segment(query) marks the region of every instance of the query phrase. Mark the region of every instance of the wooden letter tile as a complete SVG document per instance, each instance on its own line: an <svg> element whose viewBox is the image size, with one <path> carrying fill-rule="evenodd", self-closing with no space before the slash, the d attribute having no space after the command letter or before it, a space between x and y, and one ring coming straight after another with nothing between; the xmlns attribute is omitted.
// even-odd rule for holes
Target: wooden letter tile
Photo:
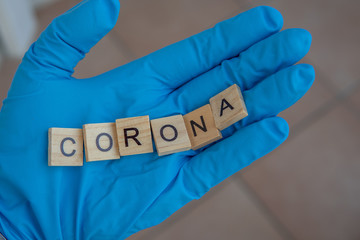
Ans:
<svg viewBox="0 0 360 240"><path fill-rule="evenodd" d="M60 128L50 128L48 133L49 133L48 158L48 166L83 166L83 136L82 129Z"/></svg>
<svg viewBox="0 0 360 240"><path fill-rule="evenodd" d="M173 116L151 120L151 126L158 154L160 156L177 152L189 150L191 147L190 141L182 115Z"/></svg>
<svg viewBox="0 0 360 240"><path fill-rule="evenodd" d="M83 126L83 130L85 147L86 161L89 162L95 161L115 159L119 159L120 157L118 145L116 132L115 123L101 123L97 124L86 124Z"/></svg>
<svg viewBox="0 0 360 240"><path fill-rule="evenodd" d="M150 125L149 116L142 116L138 117L125 118L116 120L116 126L118 138L119 147L121 156L132 155L136 154L149 153L153 152L153 147L152 142Z"/></svg>
<svg viewBox="0 0 360 240"><path fill-rule="evenodd" d="M221 132L216 128L214 118L209 104L206 105L191 112L185 115L184 114L184 119L188 134L191 142L192 148L194 150L198 149L215 141L222 138Z"/></svg>
<svg viewBox="0 0 360 240"><path fill-rule="evenodd" d="M248 115L241 91L237 84L235 84L230 87L226 89L210 99L210 103L215 121L216 126L219 130L223 130L238 121L239 121Z"/></svg>

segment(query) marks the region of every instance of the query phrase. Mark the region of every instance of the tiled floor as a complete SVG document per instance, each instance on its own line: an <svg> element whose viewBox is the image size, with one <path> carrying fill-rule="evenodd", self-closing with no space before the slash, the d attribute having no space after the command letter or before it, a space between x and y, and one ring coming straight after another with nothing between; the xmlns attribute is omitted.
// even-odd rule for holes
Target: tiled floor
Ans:
<svg viewBox="0 0 360 240"><path fill-rule="evenodd" d="M201 200L191 202L180 211L160 225L154 228L151 234L137 238L136 234L132 239L141 239L166 240L171 239L175 240L192 239L237 239L236 237L246 236L246 239L284 239L283 233L269 220L264 212L256 206L256 202L249 196L245 186L234 178L229 178L203 197Z"/></svg>
<svg viewBox="0 0 360 240"><path fill-rule="evenodd" d="M328 0L309 1L276 0L121 0L122 8L118 23L113 31L103 39L77 67L75 76L81 78L91 77L145 55L169 44L183 39L207 28L222 20L255 6L263 4L274 6L282 12L285 20L285 27L302 27L311 31L313 38L313 44L310 52L302 62L308 62L315 66L317 78L311 90L296 105L280 114L290 123L290 136L286 143L273 152L214 188L200 200L191 202L160 225L143 231L128 238L133 240L144 239L206 239L210 240L223 239L360 239L360 231L358 226L360 221L360 147L360 71L358 58L360 54L359 1L349 0L342 1ZM38 11L39 22L42 29L50 23L51 19L75 4L80 0L60 0L59 2ZM0 98L4 98L19 61L5 59L0 71Z"/></svg>
<svg viewBox="0 0 360 240"><path fill-rule="evenodd" d="M360 185L356 183L360 181L359 143L360 139L359 117L355 116L342 104L335 104L332 108L319 119L315 120L305 129L289 140L274 152L245 170L241 177L246 181L263 200L269 208L292 233L300 239L360 239L360 233L357 226L360 219Z"/></svg>

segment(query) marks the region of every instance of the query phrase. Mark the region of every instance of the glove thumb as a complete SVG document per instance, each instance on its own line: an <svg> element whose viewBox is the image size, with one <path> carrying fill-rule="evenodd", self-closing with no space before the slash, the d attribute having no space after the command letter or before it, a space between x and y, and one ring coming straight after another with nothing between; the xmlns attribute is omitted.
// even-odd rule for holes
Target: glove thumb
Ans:
<svg viewBox="0 0 360 240"><path fill-rule="evenodd" d="M37 70L43 73L45 72L48 74L43 74L44 78L57 79L60 77L70 78L77 63L85 57L85 54L113 28L117 21L120 8L119 0L85 0L80 3L65 13L54 19L51 23L34 44L30 47L23 60L24 65L37 65L31 67L32 72Z"/></svg>

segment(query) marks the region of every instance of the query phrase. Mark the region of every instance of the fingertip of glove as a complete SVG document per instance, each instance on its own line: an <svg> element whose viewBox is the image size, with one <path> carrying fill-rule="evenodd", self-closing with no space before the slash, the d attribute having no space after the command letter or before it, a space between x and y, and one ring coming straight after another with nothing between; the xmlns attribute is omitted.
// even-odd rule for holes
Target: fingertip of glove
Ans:
<svg viewBox="0 0 360 240"><path fill-rule="evenodd" d="M299 64L298 67L298 74L299 78L303 79L303 80L306 84L308 87L306 88L308 88L313 84L315 77L315 70L313 66L309 64Z"/></svg>
<svg viewBox="0 0 360 240"><path fill-rule="evenodd" d="M280 30L283 26L283 18L281 13L276 9L272 7L268 6L261 6L254 8L255 11L259 11L260 12L263 19L264 23L268 30L275 32Z"/></svg>
<svg viewBox="0 0 360 240"><path fill-rule="evenodd" d="M312 41L312 37L311 33L307 30L306 29L302 29L298 28L299 34L301 40L303 45L308 52L311 46Z"/></svg>
<svg viewBox="0 0 360 240"><path fill-rule="evenodd" d="M113 9L114 13L115 17L116 15L116 21L117 19L120 11L121 5L120 0L109 0L110 2L110 4L109 4L112 9Z"/></svg>
<svg viewBox="0 0 360 240"><path fill-rule="evenodd" d="M312 40L312 36L311 36L310 32L305 29L297 28L293 28L291 29L287 29L286 31L289 36L291 43L291 44L293 48L299 50L297 51L301 53L301 55L305 55L310 49L311 44Z"/></svg>
<svg viewBox="0 0 360 240"><path fill-rule="evenodd" d="M120 9L120 1L118 0L97 0L104 8L104 9L101 13L106 15L104 16L101 17L106 17L107 14L108 19L107 20L107 24L108 30L111 30L115 25L117 21L119 15Z"/></svg>
<svg viewBox="0 0 360 240"><path fill-rule="evenodd" d="M58 25L64 25L63 29L69 28L75 31L80 32L85 29L91 33L93 32L100 33L100 35L104 35L114 27L117 21L119 14L120 8L120 4L119 0L84 0L63 14L53 20ZM71 23L75 26L68 27ZM86 26L92 26L90 28Z"/></svg>
<svg viewBox="0 0 360 240"><path fill-rule="evenodd" d="M299 98L305 94L310 88L314 82L315 74L314 67L309 64L299 64L293 66L289 68L288 75L283 79L289 83L288 87L289 93L289 95L293 96L297 96L297 98Z"/></svg>
<svg viewBox="0 0 360 240"><path fill-rule="evenodd" d="M279 141L280 142L282 142L286 140L289 134L289 126L286 120L280 117L272 117L274 118L269 118L265 120L264 121L266 126L265 126L268 130L269 135L271 135L271 139L272 138Z"/></svg>

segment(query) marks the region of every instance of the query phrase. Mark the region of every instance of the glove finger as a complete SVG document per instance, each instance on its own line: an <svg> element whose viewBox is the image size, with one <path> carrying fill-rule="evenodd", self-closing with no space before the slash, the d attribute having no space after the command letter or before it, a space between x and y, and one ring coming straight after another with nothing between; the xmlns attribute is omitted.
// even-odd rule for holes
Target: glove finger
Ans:
<svg viewBox="0 0 360 240"><path fill-rule="evenodd" d="M148 69L151 69L158 75L157 80L171 89L176 88L188 81L216 66L224 60L237 56L242 51L246 49L255 43L280 30L283 23L282 15L276 10L270 7L258 7L250 10L228 20L219 23L212 28L155 52L141 59L140 63L144 63Z"/></svg>
<svg viewBox="0 0 360 240"><path fill-rule="evenodd" d="M242 53L239 57L224 61L221 65L191 81L186 84L172 93L171 98L175 99L180 109L183 109L185 114L209 102L209 99L235 83L239 85L242 91L250 89L265 78L281 69L285 68L294 64L306 55L310 47L311 36L306 30L300 29L289 29L273 35L266 39L254 45Z"/></svg>
<svg viewBox="0 0 360 240"><path fill-rule="evenodd" d="M223 137L225 138L231 135L239 129L262 119L275 116L280 112L288 108L299 100L310 88L315 78L315 72L313 66L306 64L299 64L282 70L272 75L251 89L243 92L243 95L246 102L248 113L247 117L225 129L222 132Z"/></svg>
<svg viewBox="0 0 360 240"><path fill-rule="evenodd" d="M241 125L244 126L264 118L275 116L280 112L288 108L298 101L310 88L315 78L315 72L313 67L308 64L299 64L280 71L272 75L251 89L244 92L244 98L247 102L248 117L244 118Z"/></svg>
<svg viewBox="0 0 360 240"><path fill-rule="evenodd" d="M228 138L217 143L195 156L187 162L184 165L177 176L173 181L144 213L137 222L131 231L134 232L153 226L160 223L191 200L200 198L204 194L212 187L216 185L228 177L250 164L255 160L270 152L281 144L288 137L288 126L285 120L275 117L260 121L241 129Z"/></svg>
<svg viewBox="0 0 360 240"><path fill-rule="evenodd" d="M120 7L119 0L85 0L62 15L54 19L44 32L40 36L38 40L32 45L24 57L23 66L30 64L29 68L41 72L47 72L50 76L58 78L59 76L69 78L72 74L74 68L81 59L83 59L86 53L111 30L116 23Z"/></svg>

